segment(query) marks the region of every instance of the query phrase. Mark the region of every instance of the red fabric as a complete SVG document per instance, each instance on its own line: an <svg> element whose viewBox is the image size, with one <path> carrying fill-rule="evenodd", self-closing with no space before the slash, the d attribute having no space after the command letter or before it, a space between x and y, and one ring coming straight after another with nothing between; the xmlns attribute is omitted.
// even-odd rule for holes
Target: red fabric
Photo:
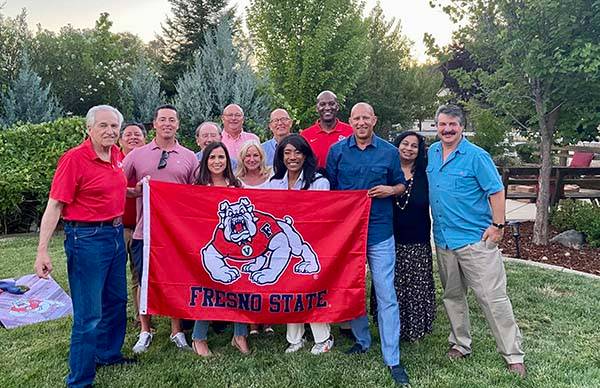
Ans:
<svg viewBox="0 0 600 388"><path fill-rule="evenodd" d="M82 144L67 151L59 160L53 179L50 191L50 198L65 203L61 214L65 220L78 221L99 221L108 220L123 215L125 203L126 189L126 180L122 167L122 152L114 145L111 150L111 162L105 162L98 157L92 146L91 141L88 137Z"/></svg>
<svg viewBox="0 0 600 388"><path fill-rule="evenodd" d="M147 293L147 313L190 319L215 320L262 323L336 322L351 320L365 314L365 268L367 229L371 201L364 191L348 191L338 192L244 189L183 185L150 180L150 246L147 279L141 282ZM241 197L248 198L258 219L256 233L251 241L259 240L252 252L240 255L238 250L232 250L235 259L225 258L225 265L239 269L240 277L229 283L217 281L211 275L203 259L208 257L209 246L228 254L218 241L224 235L219 226L229 223L232 231L242 229L234 222L221 223L218 213L222 202L239 203ZM242 267L264 251L265 245L286 248L292 228L314 252L320 267L318 271L308 274L296 273L296 265L302 261L299 255L292 254L275 282L268 284L259 284L250 277L254 275L242 271ZM266 255L273 263L278 256L267 249Z"/></svg>
<svg viewBox="0 0 600 388"><path fill-rule="evenodd" d="M583 152L575 151L574 154L570 164L569 167L578 168L590 167L592 161L594 157L594 153Z"/></svg>
<svg viewBox="0 0 600 388"><path fill-rule="evenodd" d="M308 142L310 145L317 158L318 166L325 168L327 155L331 146L337 142L353 134L353 128L348 124L336 119L336 125L332 131L328 133L322 130L318 121L312 126L307 128L300 133Z"/></svg>

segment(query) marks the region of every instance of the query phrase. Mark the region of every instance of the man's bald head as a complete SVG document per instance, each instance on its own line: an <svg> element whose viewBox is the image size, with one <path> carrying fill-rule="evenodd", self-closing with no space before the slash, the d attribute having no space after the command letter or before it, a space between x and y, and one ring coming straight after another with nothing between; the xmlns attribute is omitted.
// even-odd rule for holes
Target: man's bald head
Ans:
<svg viewBox="0 0 600 388"><path fill-rule="evenodd" d="M373 107L369 104L365 102L360 102L356 104L355 104L352 109L351 112L351 116L352 116L356 109L361 108L368 110L371 115L375 116L375 113Z"/></svg>
<svg viewBox="0 0 600 388"><path fill-rule="evenodd" d="M333 126L337 118L337 114L339 110L339 105L337 100L337 96L332 92L327 90L322 92L317 96L317 100L316 109L319 115L321 123L324 123L328 126Z"/></svg>
<svg viewBox="0 0 600 388"><path fill-rule="evenodd" d="M327 90L323 90L325 91L320 92L317 97L317 104L321 98L326 97L330 97L336 100L337 102L337 97L334 92Z"/></svg>

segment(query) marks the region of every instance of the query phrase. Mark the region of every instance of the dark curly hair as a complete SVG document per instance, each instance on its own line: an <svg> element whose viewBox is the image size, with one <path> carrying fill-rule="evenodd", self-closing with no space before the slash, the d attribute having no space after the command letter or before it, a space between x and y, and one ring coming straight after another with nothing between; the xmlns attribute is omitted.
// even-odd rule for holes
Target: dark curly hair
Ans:
<svg viewBox="0 0 600 388"><path fill-rule="evenodd" d="M284 163L283 159L285 147L290 144L306 157L305 158L302 168L304 183L301 190L308 190L311 184L320 176L327 178L325 170L317 167L317 159L312 149L306 140L301 136L297 134L290 134L280 141L276 149L273 162L274 175L270 180L278 179L282 179L287 171L287 168Z"/></svg>
<svg viewBox="0 0 600 388"><path fill-rule="evenodd" d="M237 187L241 187L241 183L235 176L232 169L230 155L225 145L221 142L212 142L203 151L201 160L195 174L196 176L196 180L194 184L199 185L208 185L213 184L211 178L211 174L208 168L208 160L211 152L217 148L223 148L226 158L226 166L223 174L225 178L229 183L230 186Z"/></svg>
<svg viewBox="0 0 600 388"><path fill-rule="evenodd" d="M415 136L418 140L418 153L413 168L413 174L418 175L425 175L426 171L427 163L427 153L425 140L423 136L414 131L405 131L398 135L395 139L393 143L397 149L400 144L406 137L411 136Z"/></svg>

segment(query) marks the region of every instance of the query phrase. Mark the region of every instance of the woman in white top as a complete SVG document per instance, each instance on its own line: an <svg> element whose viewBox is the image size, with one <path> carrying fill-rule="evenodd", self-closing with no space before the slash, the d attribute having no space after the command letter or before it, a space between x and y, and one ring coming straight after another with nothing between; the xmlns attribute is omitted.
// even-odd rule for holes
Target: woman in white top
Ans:
<svg viewBox="0 0 600 388"><path fill-rule="evenodd" d="M260 144L255 140L249 140L242 145L238 157L239 162L235 173L236 177L242 182L242 187L247 188L262 188L267 182L271 174L271 169L266 166L266 156Z"/></svg>
<svg viewBox="0 0 600 388"><path fill-rule="evenodd" d="M276 149L274 159L274 175L268 183L268 188L294 190L329 190L330 186L324 171L318 171L316 158L310 146L304 138L296 134L292 134L281 140ZM330 331L330 325L326 323L310 323L315 343L311 350L311 354L319 354L327 352L333 347L334 341ZM287 331L286 338L290 345L284 352L291 353L300 350L306 343L304 337L304 323L292 323L287 325Z"/></svg>

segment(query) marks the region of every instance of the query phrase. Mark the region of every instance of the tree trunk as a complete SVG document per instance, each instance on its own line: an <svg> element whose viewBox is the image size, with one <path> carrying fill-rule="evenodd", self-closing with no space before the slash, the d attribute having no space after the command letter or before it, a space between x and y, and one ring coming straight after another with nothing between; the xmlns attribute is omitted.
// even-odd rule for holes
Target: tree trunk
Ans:
<svg viewBox="0 0 600 388"><path fill-rule="evenodd" d="M552 162L551 148L553 141L553 135L560 110L559 106L549 113L546 112L543 96L538 83L536 85L534 92L536 103L536 110L541 138L540 150L541 162L539 181L538 194L536 202L536 215L533 233L533 242L537 245L548 245L548 240L549 211L550 197L550 186Z"/></svg>

